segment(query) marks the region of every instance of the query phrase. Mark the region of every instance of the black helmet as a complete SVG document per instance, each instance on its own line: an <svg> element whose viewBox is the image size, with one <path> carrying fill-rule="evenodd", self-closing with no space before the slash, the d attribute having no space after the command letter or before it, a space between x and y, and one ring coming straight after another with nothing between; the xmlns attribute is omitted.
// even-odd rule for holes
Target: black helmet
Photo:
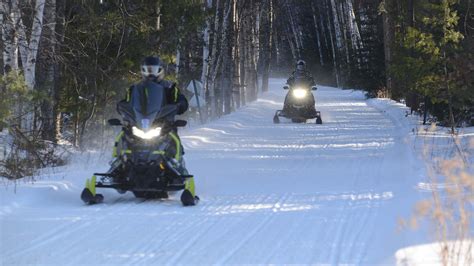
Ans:
<svg viewBox="0 0 474 266"><path fill-rule="evenodd" d="M154 79L158 80L159 81L163 79L164 77L164 69L160 60L159 57L152 56L148 56L143 59L141 63L141 73L143 77L143 78Z"/></svg>
<svg viewBox="0 0 474 266"><path fill-rule="evenodd" d="M305 70L306 64L307 63L303 60L298 60L296 64L296 69L299 70Z"/></svg>

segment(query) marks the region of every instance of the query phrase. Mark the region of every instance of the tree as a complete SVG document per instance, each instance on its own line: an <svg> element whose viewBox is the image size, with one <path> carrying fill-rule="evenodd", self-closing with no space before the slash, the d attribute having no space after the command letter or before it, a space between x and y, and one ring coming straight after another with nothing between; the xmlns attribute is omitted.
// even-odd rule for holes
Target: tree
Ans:
<svg viewBox="0 0 474 266"><path fill-rule="evenodd" d="M443 121L451 127L453 132L465 104L463 96L467 96L464 87L456 75L464 67L455 63L460 54L470 54L470 51L463 51L461 44L464 37L459 30L459 16L455 8L458 1L448 0L442 0L434 3L426 1L418 4L418 11L415 18L418 23L408 27L405 35L398 34L398 39L402 41L399 54L399 59L394 65L397 76L406 78L408 88L428 99L430 112L437 116L439 120ZM468 96L468 102L472 102L472 96Z"/></svg>

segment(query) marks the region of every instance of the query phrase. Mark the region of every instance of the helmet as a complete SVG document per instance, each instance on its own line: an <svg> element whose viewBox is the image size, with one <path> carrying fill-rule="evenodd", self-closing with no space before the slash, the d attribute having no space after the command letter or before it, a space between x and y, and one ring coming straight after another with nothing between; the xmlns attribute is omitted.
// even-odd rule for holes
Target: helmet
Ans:
<svg viewBox="0 0 474 266"><path fill-rule="evenodd" d="M305 70L306 66L306 62L303 60L298 60L296 64L296 69L299 70Z"/></svg>
<svg viewBox="0 0 474 266"><path fill-rule="evenodd" d="M141 73L144 79L155 79L158 81L162 80L164 77L164 69L162 65L161 61L158 57L152 56L148 56L143 59L141 63Z"/></svg>

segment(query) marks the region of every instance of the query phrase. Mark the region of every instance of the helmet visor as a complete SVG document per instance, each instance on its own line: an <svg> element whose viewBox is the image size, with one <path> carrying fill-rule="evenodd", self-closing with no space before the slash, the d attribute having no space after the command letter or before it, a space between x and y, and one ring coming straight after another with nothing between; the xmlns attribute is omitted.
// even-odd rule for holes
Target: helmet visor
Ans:
<svg viewBox="0 0 474 266"><path fill-rule="evenodd" d="M144 76L148 76L153 75L155 77L157 77L162 70L161 66L157 65L143 65L142 68L142 73Z"/></svg>

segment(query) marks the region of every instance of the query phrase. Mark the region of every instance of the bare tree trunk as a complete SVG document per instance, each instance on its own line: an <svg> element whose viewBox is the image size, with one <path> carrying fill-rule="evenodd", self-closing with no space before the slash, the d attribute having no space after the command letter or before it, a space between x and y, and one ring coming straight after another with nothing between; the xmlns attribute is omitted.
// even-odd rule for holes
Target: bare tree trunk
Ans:
<svg viewBox="0 0 474 266"><path fill-rule="evenodd" d="M207 88L207 84L209 69L209 57L210 35L210 30L211 17L206 18L206 26L203 32L203 38L204 42L203 47L203 61L201 77L201 81L203 85L204 90L205 89ZM206 0L206 4L204 7L204 11L208 10L212 8L212 0Z"/></svg>
<svg viewBox="0 0 474 266"><path fill-rule="evenodd" d="M334 1L335 0L330 0L331 8L333 17L333 21L335 36L336 44L338 51L338 52L342 51L343 46L342 41L342 33L339 21L339 15L338 17L337 7Z"/></svg>
<svg viewBox="0 0 474 266"><path fill-rule="evenodd" d="M246 73L247 97L247 101L253 101L257 99L258 91L257 65L256 58L256 48L254 42L256 32L255 28L257 23L257 21L253 18L256 17L254 12L258 12L258 9L253 7L253 4L252 7L249 11L248 14L250 18L247 25L246 34L246 42L247 46L246 51L247 51L246 56Z"/></svg>
<svg viewBox="0 0 474 266"><path fill-rule="evenodd" d="M243 90L241 82L241 70L240 66L241 60L240 61L241 55L241 44L240 46L239 41L242 35L241 32L241 25L242 23L241 18L239 1L234 1L234 9L233 14L234 12L233 20L234 28L233 26L234 34L234 43L235 43L233 52L233 56L234 60L233 61L234 81L233 81L235 88L234 94L235 107L239 109L242 105L242 100Z"/></svg>
<svg viewBox="0 0 474 266"><path fill-rule="evenodd" d="M354 8L352 2L352 0L346 0L347 5L348 13L349 26L351 35L351 40L353 48L357 50L362 48L362 38L361 40L360 32L355 15Z"/></svg>
<svg viewBox="0 0 474 266"><path fill-rule="evenodd" d="M216 8L215 6L214 25L213 40L212 47L212 51L210 60L211 76L208 80L208 84L207 88L209 96L210 116L212 120L217 117L217 107L216 88L216 84L217 73L222 59L219 52L218 55L219 47L220 28L219 26L221 22L221 10L220 6L221 0L216 0L215 2Z"/></svg>
<svg viewBox="0 0 474 266"><path fill-rule="evenodd" d="M41 105L41 117L43 128L42 135L43 139L54 141L56 140L54 117L54 103L52 104L55 88L54 76L56 60L56 33L55 35L56 27L56 0L46 0L46 4L44 12L44 19L45 25L41 39L39 58L39 63L41 67L39 70L43 77L41 89L48 95L48 99L44 100Z"/></svg>
<svg viewBox="0 0 474 266"><path fill-rule="evenodd" d="M155 28L158 32L161 28L161 2L157 1L155 6L156 18L156 23ZM212 2L212 0L207 0L210 1Z"/></svg>
<svg viewBox="0 0 474 266"><path fill-rule="evenodd" d="M408 92L405 97L406 97L406 105L411 108L410 109L411 113L415 112L416 111L420 108L420 98L415 91L417 90L408 90ZM408 3L408 11L409 21L408 25L411 27L415 27L415 15L414 0L409 0ZM428 105L429 97L428 98L425 94L424 100L425 104L424 105L424 122L422 123L426 124L426 119L428 110L427 105ZM413 49L410 49L410 55L411 57L415 57L415 55ZM404 87L403 89L407 90L407 85L404 85L408 82L405 80L401 82L403 82ZM393 81L392 84L393 86Z"/></svg>
<svg viewBox="0 0 474 266"><path fill-rule="evenodd" d="M0 28L0 47L2 55L2 59L0 61L0 75L4 75L5 73L4 60L3 62L4 42L3 34L4 22L5 12L4 5L7 3L2 3L4 2L0 3ZM3 129L3 127L1 124L0 127L0 133ZM1 88L0 90L1 92Z"/></svg>
<svg viewBox="0 0 474 266"><path fill-rule="evenodd" d="M454 135L455 133L455 129L456 125L455 120L453 106L453 98L450 84L449 80L450 78L448 70L448 61L449 59L446 52L448 44L447 40L448 30L448 19L450 10L449 9L449 5L447 1L443 0L444 17L443 18L444 25L443 26L443 39L445 40L442 45L442 52L443 66L444 76L443 76L448 99L449 122L451 129L451 134Z"/></svg>
<svg viewBox="0 0 474 266"><path fill-rule="evenodd" d="M327 8L327 17L328 23L327 23L330 36L332 53L333 61L333 70L335 74L336 82L336 86L339 87L340 85L338 67L336 54L336 50L335 48L332 34L332 30L330 26L331 25L330 21L330 17L329 8Z"/></svg>
<svg viewBox="0 0 474 266"><path fill-rule="evenodd" d="M347 16L344 7L344 3L346 2L341 2L338 6L336 3L336 12L338 9L338 17L340 20L341 25L342 23L341 29L343 40L342 45L343 43L343 48L345 52L346 56L346 63L348 67L350 64L350 53L348 45L347 35L348 29L347 30L348 24L346 20ZM351 69L347 70L350 71L350 70Z"/></svg>
<svg viewBox="0 0 474 266"><path fill-rule="evenodd" d="M18 60L18 39L15 25L17 25L18 19L18 13L13 11L10 5L12 1L2 1L0 4L0 19L2 23L0 23L1 26L3 47L3 72L6 73L12 70L16 71L19 69Z"/></svg>
<svg viewBox="0 0 474 266"><path fill-rule="evenodd" d="M389 92L393 92L394 87L393 86L392 76L390 73L390 69L392 61L393 46L394 36L394 28L392 14L391 13L395 11L392 8L394 4L392 2L395 0L383 0L381 4L382 5L380 9L382 11L383 15L384 42L385 65L386 73L386 86ZM392 93L393 97L395 95Z"/></svg>
<svg viewBox="0 0 474 266"><path fill-rule="evenodd" d="M264 92L268 91L269 77L269 71L270 67L272 43L270 42L265 42L265 40L271 40L273 17L273 5L272 0L267 0L263 2L262 9L262 22L261 27L260 34L259 38L261 39L260 43L265 44L260 46L259 52L260 54L259 71L258 71L261 76L262 86L262 91Z"/></svg>
<svg viewBox="0 0 474 266"><path fill-rule="evenodd" d="M238 40L237 44L238 44L239 58L238 59L239 63L239 67L238 71L239 75L239 82L241 105L246 105L247 90L246 77L246 60L247 54L246 39L245 39L248 21L245 16L246 14L244 9L240 8L241 12L239 15L239 23ZM243 3L242 1L238 1L239 4Z"/></svg>
<svg viewBox="0 0 474 266"><path fill-rule="evenodd" d="M313 15L313 19L316 33L317 43L319 53L320 63L321 66L324 66L324 62L323 57L321 44L320 39L319 31L318 26L318 22L316 16L316 11L314 6L314 2L311 2L311 6Z"/></svg>
<svg viewBox="0 0 474 266"><path fill-rule="evenodd" d="M175 72L177 80L179 78L179 74L181 65L180 66L181 60L180 61L181 57L181 48L179 44L178 45L178 46L176 50L176 58L175 65L176 63Z"/></svg>
<svg viewBox="0 0 474 266"><path fill-rule="evenodd" d="M177 36L179 36L177 41L176 48L176 59L175 63L176 65L175 72L177 81L178 80L180 80L181 72L186 72L186 68L185 63L186 65L186 60L185 60L184 64L181 62L182 56L186 59L186 49L185 45L183 43L182 36L184 20L184 16L181 16L180 21L181 23L178 25L177 30ZM181 68L183 68L183 71L181 71Z"/></svg>
<svg viewBox="0 0 474 266"><path fill-rule="evenodd" d="M280 66L281 61L281 57L280 46L278 30L277 31L276 23L274 23L273 26L274 26L272 30L273 34L272 35L272 40L273 45L275 48L276 62L277 66Z"/></svg>
<svg viewBox="0 0 474 266"><path fill-rule="evenodd" d="M285 32L286 38L288 41L290 47L291 53L292 51L293 61L295 62L299 59L298 50L299 49L295 48L295 44L293 42L293 38L291 38L291 35L289 31L289 26L287 25L285 25Z"/></svg>
<svg viewBox="0 0 474 266"><path fill-rule="evenodd" d="M253 25L252 30L252 34L253 56L253 63L254 61L257 68L257 64L259 60L260 52L260 37L259 39L260 33L261 19L262 15L261 4L258 0L255 8L255 10L254 8L256 14L255 18L255 22Z"/></svg>
<svg viewBox="0 0 474 266"><path fill-rule="evenodd" d="M54 125L55 137L55 141L59 140L61 136L61 114L59 106L61 89L60 79L62 60L57 60L54 65L54 78L53 105L54 105L53 109ZM61 47L64 42L65 24L65 10L66 0L56 0L57 8L55 33L56 37L56 47L55 52L59 55L61 51Z"/></svg>
<svg viewBox="0 0 474 266"><path fill-rule="evenodd" d="M293 15L293 10L292 5L289 5L288 1L285 1L286 7L287 8L290 21L290 23L291 31L292 31L296 46L296 55L295 59L297 59L301 58L301 54L303 47L303 43L298 31L297 28L296 22Z"/></svg>
<svg viewBox="0 0 474 266"><path fill-rule="evenodd" d="M327 36L324 25L324 14L323 12L324 8L322 8L321 9L321 4L324 7L324 2L326 1L318 1L318 6L319 14L320 20L319 18L321 32L324 38L325 47L329 50L329 44ZM330 27L329 28L330 30Z"/></svg>
<svg viewBox="0 0 474 266"><path fill-rule="evenodd" d="M79 118L80 113L78 111L74 117L74 119L73 124L74 122L73 128L74 132L73 137L73 143L74 147L78 147L79 145Z"/></svg>
<svg viewBox="0 0 474 266"><path fill-rule="evenodd" d="M443 51L444 69L444 79L447 92L448 96L448 102L449 120L449 124L451 128L451 134L455 135L455 126L456 126L453 109L453 101L449 83L449 77L447 64L446 51Z"/></svg>
<svg viewBox="0 0 474 266"><path fill-rule="evenodd" d="M222 110L224 114L228 114L231 112L231 108L233 84L233 72L232 67L233 63L232 52L233 28L232 21L233 15L232 13L234 0L228 0L225 7L225 13L223 23L223 35L222 50L221 50L223 58L223 67L221 79L222 91L221 95L222 97Z"/></svg>

